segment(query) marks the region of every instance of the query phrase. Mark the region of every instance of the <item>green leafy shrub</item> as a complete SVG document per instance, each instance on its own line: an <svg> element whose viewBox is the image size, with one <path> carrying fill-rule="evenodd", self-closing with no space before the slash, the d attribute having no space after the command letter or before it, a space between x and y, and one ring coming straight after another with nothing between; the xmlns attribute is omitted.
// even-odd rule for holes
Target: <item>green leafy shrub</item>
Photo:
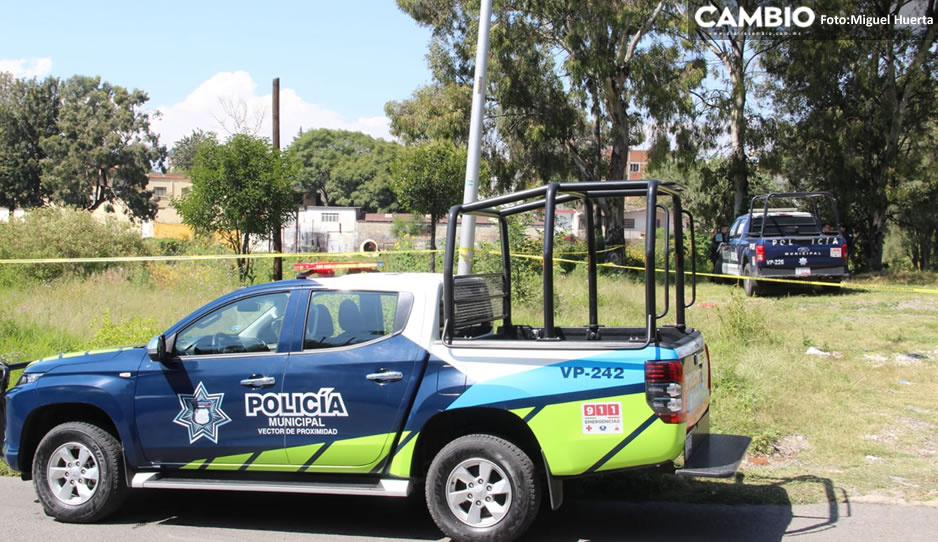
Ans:
<svg viewBox="0 0 938 542"><path fill-rule="evenodd" d="M85 347L89 349L118 346L145 345L150 339L162 331L154 318L135 316L117 322L113 321L110 311L106 311L99 317L94 319L89 326L94 332L92 339L86 343Z"/></svg>
<svg viewBox="0 0 938 542"><path fill-rule="evenodd" d="M149 255L151 251L141 238L135 225L109 217L105 222L98 221L89 212L71 209L46 208L32 211L22 220L13 219L6 223L0 223L0 259L45 258L77 258ZM65 276L85 276L114 267L122 267L129 273L132 265L125 262L109 263L15 264L0 265L0 284L17 284L36 280L43 281Z"/></svg>

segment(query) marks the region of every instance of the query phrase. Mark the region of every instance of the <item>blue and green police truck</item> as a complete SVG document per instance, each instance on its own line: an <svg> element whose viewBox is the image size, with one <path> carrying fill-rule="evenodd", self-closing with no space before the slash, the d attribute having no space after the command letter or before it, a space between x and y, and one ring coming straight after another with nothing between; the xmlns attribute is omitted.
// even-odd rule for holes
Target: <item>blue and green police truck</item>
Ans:
<svg viewBox="0 0 938 542"><path fill-rule="evenodd" d="M454 207L449 214L444 273L381 273L299 278L239 289L193 312L144 346L55 355L29 364L9 390L10 367L2 365L3 461L33 483L45 513L65 522L95 522L117 510L129 488L292 492L403 497L422 486L432 518L446 535L458 540L512 540L532 524L543 502L560 507L565 479L638 467L672 467L683 457L679 475L732 476L750 443L748 437L710 434L710 358L701 332L686 325L685 269L683 228L694 219L681 209L680 186L653 180L554 184ZM598 311L596 246L590 212L598 198L639 197L647 202L645 261L655 262L655 220L659 209L667 215L665 260L676 272L661 288L650 265L646 270L642 320L633 327L601 326ZM580 201L587 219L589 318L579 326L565 327L554 323L553 246L556 205ZM508 249L508 218L521 212L544 212L543 323L518 323L512 311L512 261ZM463 215L491 217L498 223L502 248L497 272L456 275L456 225Z"/></svg>

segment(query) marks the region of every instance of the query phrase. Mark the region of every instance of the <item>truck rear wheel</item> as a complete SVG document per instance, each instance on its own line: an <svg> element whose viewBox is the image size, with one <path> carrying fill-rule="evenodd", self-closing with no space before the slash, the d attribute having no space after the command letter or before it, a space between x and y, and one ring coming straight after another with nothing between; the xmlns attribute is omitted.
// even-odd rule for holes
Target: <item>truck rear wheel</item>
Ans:
<svg viewBox="0 0 938 542"><path fill-rule="evenodd" d="M122 453L119 441L107 431L93 424L82 422L68 422L55 427L42 439L36 451L33 462L33 476L35 489L46 514L64 522L77 523L89 523L102 519L117 509L121 503L126 490Z"/></svg>
<svg viewBox="0 0 938 542"><path fill-rule="evenodd" d="M427 504L431 515L438 526L447 536L460 541L511 541L524 533L535 519L541 500L541 484L532 460L525 452L510 442L492 435L474 434L455 439L440 450L430 465L425 488Z"/></svg>
<svg viewBox="0 0 938 542"><path fill-rule="evenodd" d="M754 279L755 274L752 267L747 264L744 269L743 273L744 277L743 282L743 288L746 296L751 297L758 295L760 287L757 280Z"/></svg>

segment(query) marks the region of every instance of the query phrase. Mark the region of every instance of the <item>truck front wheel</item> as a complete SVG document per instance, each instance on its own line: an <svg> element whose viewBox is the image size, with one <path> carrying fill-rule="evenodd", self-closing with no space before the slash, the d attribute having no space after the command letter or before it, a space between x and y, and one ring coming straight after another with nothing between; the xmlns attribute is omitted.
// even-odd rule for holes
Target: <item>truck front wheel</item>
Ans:
<svg viewBox="0 0 938 542"><path fill-rule="evenodd" d="M447 536L459 541L512 541L526 531L536 517L541 498L541 484L532 460L524 451L508 441L491 435L475 434L455 439L440 450L431 463L426 482L426 498L429 510L436 524Z"/></svg>
<svg viewBox="0 0 938 542"><path fill-rule="evenodd" d="M55 427L41 440L35 454L33 462L33 476L35 488L45 513L61 521L73 523L87 523L99 520L110 514L121 504L126 488L120 442L115 437L100 427L86 422L68 422Z"/></svg>

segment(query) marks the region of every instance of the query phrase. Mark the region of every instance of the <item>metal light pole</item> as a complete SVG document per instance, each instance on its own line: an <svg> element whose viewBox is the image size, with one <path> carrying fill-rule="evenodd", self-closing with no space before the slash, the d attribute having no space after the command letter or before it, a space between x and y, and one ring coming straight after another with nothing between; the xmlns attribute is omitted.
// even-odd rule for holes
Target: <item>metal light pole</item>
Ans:
<svg viewBox="0 0 938 542"><path fill-rule="evenodd" d="M491 12L491 0L481 0L480 17L471 115L468 154L464 190L464 204L476 201L478 192L482 130L482 122L484 107ZM458 265L458 275L471 274L474 252L475 216L463 215Z"/></svg>

